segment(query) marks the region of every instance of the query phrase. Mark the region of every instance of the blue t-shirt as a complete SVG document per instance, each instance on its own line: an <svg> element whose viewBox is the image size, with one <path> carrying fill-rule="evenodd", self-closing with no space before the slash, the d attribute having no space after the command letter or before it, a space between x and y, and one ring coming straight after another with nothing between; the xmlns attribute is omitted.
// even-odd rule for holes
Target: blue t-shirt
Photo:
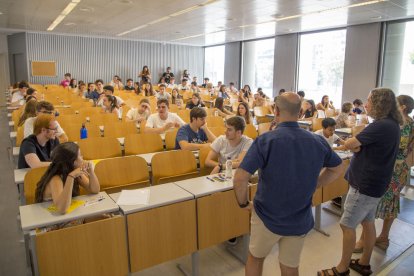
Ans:
<svg viewBox="0 0 414 276"><path fill-rule="evenodd" d="M345 178L351 186L358 190L362 194L372 197L378 198L383 196L389 183L390 183L395 162L399 147L400 139L400 129L398 124L395 120L388 118L377 120L370 124L360 133L355 137L361 144L361 150L353 155L350 165L346 173Z"/></svg>
<svg viewBox="0 0 414 276"><path fill-rule="evenodd" d="M256 138L239 167L252 174L259 169L259 184L254 200L255 211L268 229L275 234L286 236L293 236L304 235L312 229L314 224L312 212L312 197L316 189L318 176L323 167L335 167L341 164L342 160L331 148L323 137L300 128L297 122L283 122L278 125L276 130L268 132Z"/></svg>
<svg viewBox="0 0 414 276"><path fill-rule="evenodd" d="M192 130L189 124L187 124L183 126L178 130L176 137L175 149L181 149L179 142L184 140L190 143L202 144L207 142L208 138L204 130L200 129L197 133Z"/></svg>

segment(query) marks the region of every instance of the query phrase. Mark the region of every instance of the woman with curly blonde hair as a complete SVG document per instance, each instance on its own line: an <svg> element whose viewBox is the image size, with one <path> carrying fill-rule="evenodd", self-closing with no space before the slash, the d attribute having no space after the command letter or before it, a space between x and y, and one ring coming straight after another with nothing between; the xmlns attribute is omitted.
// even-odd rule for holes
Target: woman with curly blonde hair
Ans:
<svg viewBox="0 0 414 276"><path fill-rule="evenodd" d="M344 210L340 221L340 225L343 232L343 241L342 256L340 262L337 266L319 271L317 275L350 275L349 267L362 275L368 275L372 274L370 263L371 256L376 240L375 218L378 204L386 192L391 181L400 146L400 126L403 122L402 116L398 106L397 100L392 90L387 88L375 88L370 93L367 100L366 109L368 114L375 120L358 134L345 142L345 148L355 152L345 176L350 186L344 206ZM356 243L356 228L360 223L363 227L363 255L358 259L351 259Z"/></svg>
<svg viewBox="0 0 414 276"><path fill-rule="evenodd" d="M403 116L404 123L401 127L401 135L399 149L392 176L391 181L377 208L376 217L384 220L381 233L376 239L375 245L385 251L389 245L389 233L393 222L400 212L400 193L408 181L410 173L410 168L412 164L408 164L407 160L413 149L414 141L414 121L409 115L414 108L414 100L409 96L405 95L401 95L397 97L400 110ZM362 251L362 246L364 239L364 233L361 237L356 246L356 251L358 252Z"/></svg>

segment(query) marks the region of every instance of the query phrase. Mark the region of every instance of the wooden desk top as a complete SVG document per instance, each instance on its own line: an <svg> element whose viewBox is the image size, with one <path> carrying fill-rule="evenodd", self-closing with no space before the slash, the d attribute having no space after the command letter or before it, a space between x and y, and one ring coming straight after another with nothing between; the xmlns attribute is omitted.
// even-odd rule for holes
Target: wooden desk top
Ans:
<svg viewBox="0 0 414 276"><path fill-rule="evenodd" d="M119 210L119 206L104 192L97 194L79 196L73 199L88 201L95 200L101 197L105 199L88 206L81 206L71 212L71 213L62 215L58 214L54 214L47 210L46 208L52 204L52 202L46 202L29 205L20 206L21 226L24 231L32 230L41 227L49 226L71 221L95 216L107 213L115 212Z"/></svg>
<svg viewBox="0 0 414 276"><path fill-rule="evenodd" d="M350 135L352 134L352 129L350 128L337 128L339 129L335 129L335 133L337 134L341 134Z"/></svg>
<svg viewBox="0 0 414 276"><path fill-rule="evenodd" d="M218 192L225 191L233 189L233 181L234 180L230 179L224 182L220 182L216 180L213 182L207 178L213 179L214 175L205 176L184 180L175 182L176 185L184 189L192 194L197 198Z"/></svg>
<svg viewBox="0 0 414 276"><path fill-rule="evenodd" d="M25 168L23 169L15 169L14 171L14 175L15 185L24 183L24 178L26 174L30 169L31 168Z"/></svg>
<svg viewBox="0 0 414 276"><path fill-rule="evenodd" d="M190 193L172 183L163 184L149 187L144 189L149 189L150 193L149 198L149 204L129 205L121 205L119 206L122 211L125 215L150 209L171 204L188 200L194 199L194 196ZM109 195L115 202L119 199L120 193L114 193Z"/></svg>

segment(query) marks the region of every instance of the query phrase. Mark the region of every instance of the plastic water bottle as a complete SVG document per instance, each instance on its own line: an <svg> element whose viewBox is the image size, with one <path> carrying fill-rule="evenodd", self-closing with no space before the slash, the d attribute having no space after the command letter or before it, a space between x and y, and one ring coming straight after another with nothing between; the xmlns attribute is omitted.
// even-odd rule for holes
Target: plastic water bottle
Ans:
<svg viewBox="0 0 414 276"><path fill-rule="evenodd" d="M231 179L232 177L232 162L231 157L227 157L226 166L226 170L225 174L226 178Z"/></svg>
<svg viewBox="0 0 414 276"><path fill-rule="evenodd" d="M83 123L81 128L80 131L80 139L86 139L88 136L87 129L84 123Z"/></svg>
<svg viewBox="0 0 414 276"><path fill-rule="evenodd" d="M218 115L218 110L215 110L214 115L216 118Z"/></svg>
<svg viewBox="0 0 414 276"><path fill-rule="evenodd" d="M118 112L118 119L121 120L122 120L122 118L123 108L121 107L119 107Z"/></svg>

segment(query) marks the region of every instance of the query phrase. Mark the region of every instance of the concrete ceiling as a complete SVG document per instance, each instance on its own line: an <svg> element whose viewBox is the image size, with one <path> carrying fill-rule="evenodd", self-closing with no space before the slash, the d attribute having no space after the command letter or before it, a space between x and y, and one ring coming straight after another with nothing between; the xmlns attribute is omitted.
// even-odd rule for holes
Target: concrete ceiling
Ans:
<svg viewBox="0 0 414 276"><path fill-rule="evenodd" d="M310 31L344 26L414 17L414 0L392 0L357 6L359 4L373 1L363 0L179 0L72 0L78 2L76 6L51 33L131 39L204 46L228 42L253 39L281 34ZM24 31L45 32L52 23L71 1L67 0L0 0L0 32L12 33Z"/></svg>

